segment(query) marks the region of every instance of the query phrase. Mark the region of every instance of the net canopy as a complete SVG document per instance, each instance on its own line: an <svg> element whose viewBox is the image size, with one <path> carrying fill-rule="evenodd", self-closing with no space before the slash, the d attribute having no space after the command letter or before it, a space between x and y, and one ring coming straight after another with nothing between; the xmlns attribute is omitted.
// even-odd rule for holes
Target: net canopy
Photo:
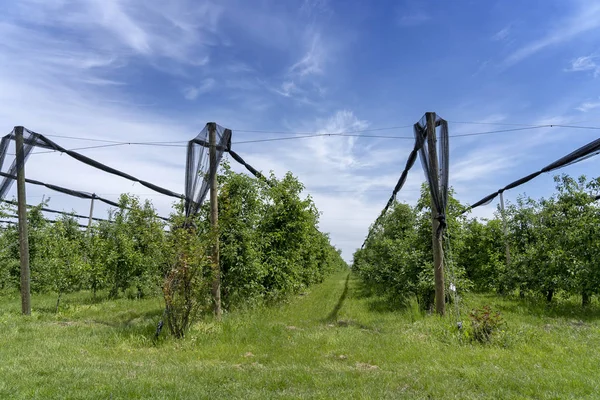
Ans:
<svg viewBox="0 0 600 400"><path fill-rule="evenodd" d="M216 166L218 166L225 152L230 153L233 159L241 164L252 174L258 178L270 183L261 173L243 160L238 154L231 150L232 131L210 121L196 137L188 142L185 178L185 194L179 194L111 167L72 150L68 150L43 135L22 127L17 127L9 134L3 137L0 142L0 200L4 199L9 191L16 176L19 166L15 155L11 155L8 151L10 141L15 139L15 129L22 129L24 141L23 150L23 159L25 163L34 147L38 147L66 154L79 161L108 173L136 182L157 192L168 196L185 200L185 216L189 217L197 214L209 191L211 174L216 174L216 169L210 172L210 148L209 144L211 131L215 133L216 151ZM91 193L70 189L31 179L26 179L27 183L44 186L52 190L80 198L91 199L96 199L112 206L119 207L118 203L112 201ZM158 217L165 220L168 218Z"/></svg>
<svg viewBox="0 0 600 400"><path fill-rule="evenodd" d="M77 218L82 219L91 219L95 221L113 222L106 219L101 218L93 217L77 214L74 212L67 212L44 207L35 206L27 204L26 207L29 208L34 208L39 207L40 211L56 214L68 216ZM18 202L10 200L6 200L0 199L0 202L17 206Z"/></svg>
<svg viewBox="0 0 600 400"><path fill-rule="evenodd" d="M216 165L219 164L224 152L229 152L231 149L231 141L232 133L230 129L223 128L215 123L208 123L202 131L193 139L188 142L185 181L185 216L189 217L197 214L209 190L210 184L210 174L217 171L210 171L209 142L210 131L213 130L216 136Z"/></svg>
<svg viewBox="0 0 600 400"><path fill-rule="evenodd" d="M420 156L424 171L430 188L436 214L436 218L440 221L440 227L437 234L440 235L445 227L445 211L447 207L449 172L449 154L448 125L446 121L440 118L434 113L426 113L414 126L415 144L408 158L404 169L394 189L390 198L382 211L376 220L363 243L362 248L366 244L375 228L396 199L397 193L401 190L405 183L409 172L415 163L418 156ZM439 128L439 142L432 138L432 141L436 147L438 157L435 161L430 158L428 139L428 127L427 125L429 120L434 129ZM437 166L438 172L438 181L434 182L433 173Z"/></svg>
<svg viewBox="0 0 600 400"><path fill-rule="evenodd" d="M596 155L600 154L600 139L596 139L548 165L538 171L521 178L486 196L461 212L463 214L474 208L484 205L490 204L499 194L505 191L519 186L531 180L544 173L553 171L582 161ZM600 196L596 196L596 200L600 199Z"/></svg>
<svg viewBox="0 0 600 400"><path fill-rule="evenodd" d="M17 165L17 161L16 154L12 154L8 153L10 141L16 139L15 133L17 129L21 129L23 134L23 162L26 162L34 147L38 147L66 154L77 160L93 167L138 183L155 191L171 197L179 198L183 198L184 196L144 180L139 179L131 175L108 166L72 150L68 150L59 145L45 136L22 127L15 127L12 132L5 136L0 141L0 175L3 179L0 180L0 200L4 200L17 177L16 175L20 165ZM72 196L85 199L95 199L103 202L111 206L119 207L118 203L104 198L95 194L71 189L27 178L26 177L25 182L30 184L42 186L46 187L52 190ZM157 216L157 217L168 222L168 218Z"/></svg>
<svg viewBox="0 0 600 400"><path fill-rule="evenodd" d="M38 147L63 153L83 163L106 172L138 183L159 193L172 197L179 198L183 198L184 196L126 173L99 162L75 151L66 149L44 136L22 127L15 127L15 129L23 129L24 143L23 149L24 154L25 163L33 147ZM0 184L0 199L4 199L13 182L12 176L15 176L18 168L16 156L4 176L4 178ZM0 172L3 172L4 163L7 155L8 146L10 141L15 139L15 131L13 130L10 134L3 137L0 143Z"/></svg>
<svg viewBox="0 0 600 400"><path fill-rule="evenodd" d="M419 151L422 164L429 186L434 210L436 217L440 223L437 234L439 238L446 225L446 212L448 200L449 168L449 149L448 126L447 122L439 117L434 113L427 113L420 121L414 125L414 132L417 143L422 139L423 143ZM436 146L437 159L433 158L430 146ZM432 125L432 129L438 134L428 137L428 129Z"/></svg>
<svg viewBox="0 0 600 400"><path fill-rule="evenodd" d="M39 186L43 186L54 191L83 199L94 199L102 202L113 207L120 208L119 203L105 198L96 194L82 191L75 190L43 182L27 178L25 180L26 183L35 185ZM0 176L13 180L17 180L17 177L0 171ZM169 218L160 216L156 217L165 221L169 221Z"/></svg>

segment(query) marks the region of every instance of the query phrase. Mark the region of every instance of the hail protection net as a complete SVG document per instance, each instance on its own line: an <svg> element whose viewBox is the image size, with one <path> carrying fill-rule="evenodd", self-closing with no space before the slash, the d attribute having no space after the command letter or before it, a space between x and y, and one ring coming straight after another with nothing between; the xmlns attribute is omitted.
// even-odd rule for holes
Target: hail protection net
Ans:
<svg viewBox="0 0 600 400"><path fill-rule="evenodd" d="M224 153L231 151L231 138L232 134L231 130L222 127L214 123L208 123L203 130L199 133L197 137L188 142L185 183L185 216L189 217L197 214L209 190L210 180L210 174L217 171L210 171L210 160L209 141L212 129L216 137L216 165L218 165Z"/></svg>
<svg viewBox="0 0 600 400"><path fill-rule="evenodd" d="M418 156L420 156L427 180L431 189L432 196L436 211L436 217L440 222L440 226L437 233L441 235L446 224L445 219L445 214L447 206L449 171L449 156L448 125L446 121L436 116L436 113L427 113L419 122L414 125L415 143L413 149L408 158L404 169L394 189L390 198L381 213L375 221L362 246L363 249L369 239L373 231L396 199L397 194L402 188L407 178L408 173L414 164ZM437 152L437 158L434 163L430 157L428 141L428 120L431 119L431 124L439 133L439 140L435 141ZM438 182L434 184L433 173L437 164L438 170Z"/></svg>
<svg viewBox="0 0 600 400"><path fill-rule="evenodd" d="M422 148L425 137L424 135L416 135L416 138L414 146L408 158L404 169L393 191L391 196L383 209L373 224L373 228L375 228L391 206L396 199L397 194L401 190L405 183L408 176L408 173L413 166L419 154L420 149ZM369 239L373 230L370 230L361 248L364 248L365 244Z"/></svg>
<svg viewBox="0 0 600 400"><path fill-rule="evenodd" d="M10 153L10 141L16 141L16 136L17 130L22 130L23 138L23 162L25 164L33 148L37 147L66 154L71 157L83 163L106 172L138 183L159 193L172 197L181 198L185 196L169 190L116 169L92 159L73 150L68 150L42 135L22 127L15 127L12 132L5 136L0 141L0 178L0 200L5 199L13 183L17 178L17 171L20 165L17 165L17 158L15 153ZM25 182L31 184L43 186L55 191L76 197L87 199L95 199L115 207L120 207L118 203L101 197L95 194L71 189L31 179L26 178ZM168 220L168 218L158 216L159 219Z"/></svg>
<svg viewBox="0 0 600 400"><path fill-rule="evenodd" d="M544 173L553 171L582 161L594 156L600 154L600 139L596 139L539 170L519 179L492 193L483 198L461 212L463 214L472 209L480 206L490 204L499 194L528 182L540 175ZM596 197L597 201L600 197Z"/></svg>
<svg viewBox="0 0 600 400"><path fill-rule="evenodd" d="M33 147L38 147L66 154L71 157L83 163L108 173L130 180L157 192L171 197L180 198L184 198L183 195L164 188L121 171L99 162L84 155L72 150L68 150L42 135L21 127L14 127L17 129L23 129L24 143L24 161L25 163ZM16 158L6 172L2 172L10 140L15 140L15 130L12 133L4 137L0 143L0 171L4 178L0 186L0 199L3 199L12 185L12 182L15 178L17 167Z"/></svg>
<svg viewBox="0 0 600 400"><path fill-rule="evenodd" d="M449 166L449 150L448 125L446 121L440 118L434 113L427 113L420 121L414 125L414 133L417 142L423 141L422 145L419 151L422 164L429 186L434 208L435 208L436 218L440 223L437 233L439 237L446 225L446 212L448 200ZM431 145L436 147L437 158L432 156ZM438 135L429 135L434 129Z"/></svg>
<svg viewBox="0 0 600 400"><path fill-rule="evenodd" d="M15 137L15 129L23 129L24 145L23 143L24 161L26 161L36 142L35 139L35 133L21 127L16 127L8 135L4 136L0 142L0 171L4 179L1 180L0 187L0 199L4 199L11 187L14 180L10 177L16 177L18 168L16 155L15 146L12 153L9 152L10 143Z"/></svg>

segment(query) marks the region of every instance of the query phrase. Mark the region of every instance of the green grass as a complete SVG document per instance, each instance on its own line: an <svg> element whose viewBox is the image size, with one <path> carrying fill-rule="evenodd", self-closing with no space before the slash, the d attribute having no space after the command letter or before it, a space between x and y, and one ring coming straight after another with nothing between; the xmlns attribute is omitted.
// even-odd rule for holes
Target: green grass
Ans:
<svg viewBox="0 0 600 400"><path fill-rule="evenodd" d="M441 399L464 398L600 398L600 311L597 303L585 311L566 300L551 308L539 303L493 296L469 295L461 302L463 321L469 324L465 313L473 307L487 304L502 312L507 328L489 345L474 344L460 338L455 327L454 313L444 319L420 314L414 306L398 309L393 301L369 294L356 279L342 272L283 305L227 314L221 324L207 318L195 325L184 340L163 339L155 346L151 338L163 308L159 299L127 300L93 302L86 293L65 296L59 314L54 313L55 297L34 295L32 317L19 316L20 301L16 294L0 296L0 398L228 398L260 399L269 398L428 398Z"/></svg>

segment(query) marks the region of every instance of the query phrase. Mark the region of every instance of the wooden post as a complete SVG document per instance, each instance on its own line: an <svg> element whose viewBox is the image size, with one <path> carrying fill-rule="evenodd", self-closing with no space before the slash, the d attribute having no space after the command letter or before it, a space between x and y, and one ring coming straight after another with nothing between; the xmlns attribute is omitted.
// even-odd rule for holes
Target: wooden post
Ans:
<svg viewBox="0 0 600 400"><path fill-rule="evenodd" d="M508 230L505 213L505 207L504 203L503 192L500 192L499 197L500 197L500 201L501 215L503 223L503 230L505 241L506 262L506 266L508 267L510 263L510 247L508 237Z"/></svg>
<svg viewBox="0 0 600 400"><path fill-rule="evenodd" d="M445 296L443 254L442 235L438 237L437 233L440 223L437 218L437 211L432 197L431 207L432 209L432 242L434 261L435 302L436 313L442 316L445 314ZM426 112L427 139L430 165L432 175L431 182L439 188L439 171L437 149L436 124L435 126L436 114L431 112Z"/></svg>
<svg viewBox="0 0 600 400"><path fill-rule="evenodd" d="M94 207L95 193L93 193L92 196L90 207L89 218L87 230L88 234L90 232L92 223L93 221L93 213Z"/></svg>
<svg viewBox="0 0 600 400"><path fill-rule="evenodd" d="M216 124L212 122L208 123L209 139L209 160L210 164L209 169L210 189L211 229L213 241L212 256L213 281L212 286L212 291L214 306L214 313L218 320L222 315L221 304L221 276L219 250L218 217L218 204L217 181L217 171L218 167L217 163L216 140Z"/></svg>
<svg viewBox="0 0 600 400"><path fill-rule="evenodd" d="M27 214L25 179L25 166L23 126L14 127L16 147L17 177L18 222L19 231L20 253L20 286L22 309L22 314L27 315L31 315L30 282L29 249L28 237Z"/></svg>

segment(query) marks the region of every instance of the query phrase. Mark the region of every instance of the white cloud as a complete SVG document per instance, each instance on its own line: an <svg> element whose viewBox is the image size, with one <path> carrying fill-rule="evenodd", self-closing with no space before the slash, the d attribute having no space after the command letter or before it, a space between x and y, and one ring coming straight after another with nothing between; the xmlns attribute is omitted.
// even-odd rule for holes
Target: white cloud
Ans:
<svg viewBox="0 0 600 400"><path fill-rule="evenodd" d="M95 14L96 18L95 21L103 28L115 35L117 39L121 41L136 51L143 54L150 54L153 50L150 44L150 39L149 34L136 23L125 11L122 7L120 1L102 0L100 1L92 1L90 12Z"/></svg>
<svg viewBox="0 0 600 400"><path fill-rule="evenodd" d="M352 131L363 130L368 127L368 122L357 118L352 111L342 110L337 112L331 117L325 120L321 120L317 122L318 126L317 133L324 136L307 142L307 146L314 156L318 158L322 165L341 171L362 166L361 163L356 157L356 151L355 144L358 138L354 137L342 137L338 140L331 140L325 135Z"/></svg>
<svg viewBox="0 0 600 400"><path fill-rule="evenodd" d="M595 101L597 102L585 102L580 105L581 106L576 107L576 109L582 112L587 112L589 111L600 107L600 101Z"/></svg>
<svg viewBox="0 0 600 400"><path fill-rule="evenodd" d="M332 50L330 45L326 45L320 33L309 27L304 34L302 50L302 55L299 60L289 67L284 76L283 81L278 88L272 90L281 95L295 100L301 103L309 105L316 105L314 98L322 96L326 89L320 82L326 75L325 66L330 59Z"/></svg>
<svg viewBox="0 0 600 400"><path fill-rule="evenodd" d="M570 70L573 71L582 71L593 70L597 68L598 67L594 60L597 57L591 56L584 56L576 59L572 61Z"/></svg>
<svg viewBox="0 0 600 400"><path fill-rule="evenodd" d="M280 89L275 89L275 91L285 97L291 97L294 93L298 93L300 90L293 81L284 81L282 84Z"/></svg>
<svg viewBox="0 0 600 400"><path fill-rule="evenodd" d="M108 52L122 59L138 56L157 60L164 59L191 65L203 65L208 61L208 46L217 40L216 30L222 9L208 1L196 2L188 1L163 3L153 0L142 2L134 2L127 0L90 0L83 2L74 0L54 1L22 0L12 13L15 24L25 31L24 27L51 28L56 32L55 37L63 37L63 45L75 46L79 45L90 53L99 52ZM77 31L77 39L63 33Z"/></svg>
<svg viewBox="0 0 600 400"><path fill-rule="evenodd" d="M323 73L323 65L325 61L326 54L320 34L316 33L312 33L309 40L308 49L304 55L300 60L290 67L290 73L304 77L310 75L317 75Z"/></svg>
<svg viewBox="0 0 600 400"><path fill-rule="evenodd" d="M278 145L276 154L269 148L260 148L238 147L239 151L251 165L265 171L274 170L278 177L290 170L307 186L306 193L312 196L318 209L323 213L320 225L321 230L331 233L332 242L341 248L345 259L350 260L354 252L362 243L370 225L386 203L405 165L407 156L413 145L412 140L382 139L364 139L360 137L328 136L334 134L367 129L370 125L369 121L359 118L352 110L340 110L325 118L319 118L289 127L294 131L313 132L323 135L321 137L290 140L287 145ZM423 180L422 172L416 164L399 196L400 200L414 202L418 198L420 185Z"/></svg>
<svg viewBox="0 0 600 400"><path fill-rule="evenodd" d="M211 78L206 78L208 79L203 80L201 84L197 86L191 86L184 88L183 92L184 96L187 100L195 100L199 95L204 94L210 92L214 88L216 84L215 80Z"/></svg>
<svg viewBox="0 0 600 400"><path fill-rule="evenodd" d="M490 176L512 168L520 161L519 155L512 146L498 146L477 148L463 156L456 162L451 164L451 177L453 182L461 183L477 181Z"/></svg>
<svg viewBox="0 0 600 400"><path fill-rule="evenodd" d="M512 27L508 26L495 33L492 37L492 40L497 41L502 41L506 39L509 36L511 28Z"/></svg>
<svg viewBox="0 0 600 400"><path fill-rule="evenodd" d="M582 34L596 30L600 27L600 2L596 1L589 1L585 2L575 2L581 6L576 10L573 15L566 18L552 28L547 34L536 40L529 42L508 56L501 64L505 67L510 67L549 47L557 45L568 41Z"/></svg>
<svg viewBox="0 0 600 400"><path fill-rule="evenodd" d="M588 71L593 72L594 77L600 76L600 65L596 61L599 57L595 55L590 55L586 56L579 57L571 61L571 66L565 71L572 72L577 72Z"/></svg>

